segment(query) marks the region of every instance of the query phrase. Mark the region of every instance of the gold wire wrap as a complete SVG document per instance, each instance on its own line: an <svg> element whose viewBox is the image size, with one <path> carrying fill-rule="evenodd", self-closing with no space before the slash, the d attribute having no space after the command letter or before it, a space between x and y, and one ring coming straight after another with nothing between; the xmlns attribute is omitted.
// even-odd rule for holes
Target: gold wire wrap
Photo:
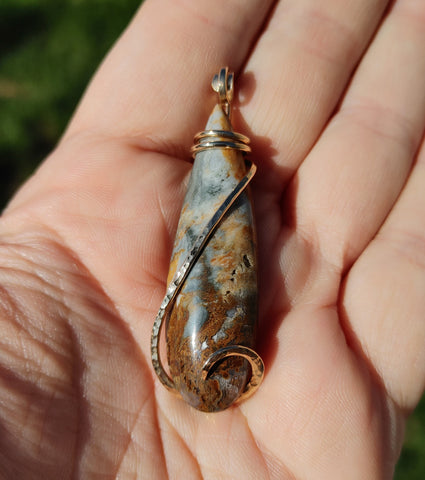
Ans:
<svg viewBox="0 0 425 480"><path fill-rule="evenodd" d="M194 144L191 150L193 158L199 153L203 151L216 148L223 149L229 149L241 151L246 154L252 151L249 145L250 141L248 137L239 133L225 130L206 130L195 135L194 140Z"/></svg>
<svg viewBox="0 0 425 480"><path fill-rule="evenodd" d="M261 384L264 373L264 365L260 356L253 350L247 347L240 345L232 345L218 349L212 354L210 356L203 365L202 371L202 375L205 380L209 377L214 370L217 364L218 364L225 359L234 356L243 358L249 362L251 369L251 377L244 390L237 400L237 402L244 400L253 394L259 386Z"/></svg>
<svg viewBox="0 0 425 480"><path fill-rule="evenodd" d="M225 130L206 130L195 135L194 140L194 144L191 149L192 157L195 158L196 154L211 149L237 150L246 153L252 152L249 146L250 141L248 137L236 132ZM234 94L234 74L228 71L228 67L224 67L213 77L212 84L212 88L218 95L218 103L222 108L230 122L232 112L231 105Z"/></svg>

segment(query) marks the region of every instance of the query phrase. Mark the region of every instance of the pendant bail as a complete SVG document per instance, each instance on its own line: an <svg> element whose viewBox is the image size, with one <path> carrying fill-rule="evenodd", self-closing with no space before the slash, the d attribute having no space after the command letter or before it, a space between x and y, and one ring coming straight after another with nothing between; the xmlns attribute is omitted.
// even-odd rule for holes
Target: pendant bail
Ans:
<svg viewBox="0 0 425 480"><path fill-rule="evenodd" d="M249 145L250 141L248 137L239 133L234 132L231 123L232 102L234 93L234 73L229 71L228 67L224 67L212 78L212 88L218 95L218 104L229 121L228 130L217 129L207 130L200 132L195 136L191 152L194 159L197 154L206 150L213 149L235 150L244 153L248 153L252 150Z"/></svg>
<svg viewBox="0 0 425 480"><path fill-rule="evenodd" d="M219 104L220 104L224 112L230 120L231 112L231 103L233 99L234 85L234 75L231 71L230 74L227 66L220 69L218 74L214 75L212 82L212 87L214 91L218 93Z"/></svg>

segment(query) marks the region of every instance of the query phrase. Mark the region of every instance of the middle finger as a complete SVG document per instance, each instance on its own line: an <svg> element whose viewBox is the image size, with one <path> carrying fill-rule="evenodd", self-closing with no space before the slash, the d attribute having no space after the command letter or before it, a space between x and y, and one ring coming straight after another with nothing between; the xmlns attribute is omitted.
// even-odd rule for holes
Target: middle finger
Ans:
<svg viewBox="0 0 425 480"><path fill-rule="evenodd" d="M261 37L253 54L246 65L245 72L255 72L255 96L240 109L243 118L253 133L253 150L261 162L261 149L256 147L255 137L271 139L274 150L278 152L273 161L279 173L282 187L292 175L315 142L339 100L360 57L370 41L387 5L388 0L361 0L353 2L341 2L337 0L287 0L278 4L267 28ZM243 95L243 78L240 87Z"/></svg>

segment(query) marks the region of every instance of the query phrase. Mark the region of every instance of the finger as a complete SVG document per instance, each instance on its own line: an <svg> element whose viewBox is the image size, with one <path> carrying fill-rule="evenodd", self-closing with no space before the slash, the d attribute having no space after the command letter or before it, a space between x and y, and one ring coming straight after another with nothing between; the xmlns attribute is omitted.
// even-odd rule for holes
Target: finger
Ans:
<svg viewBox="0 0 425 480"><path fill-rule="evenodd" d="M361 257L347 278L343 303L347 328L357 340L356 348L366 356L381 378L389 394L400 407L406 410L411 410L416 406L425 388L425 301L424 297L425 285L425 147L424 144L419 159L399 200L376 237Z"/></svg>
<svg viewBox="0 0 425 480"><path fill-rule="evenodd" d="M255 88L252 98L241 106L241 114L247 127L252 131L254 152L257 157L272 157L280 175L281 185L290 178L318 137L344 90L354 68L373 35L388 2L384 0L362 0L354 2L340 2L336 0L317 1L313 0L289 0L278 4L267 30L260 39L253 54L246 65L245 72L252 73L254 85L241 85L242 95L248 96L250 88ZM264 149L263 143L270 143L272 148Z"/></svg>
<svg viewBox="0 0 425 480"><path fill-rule="evenodd" d="M406 0L397 3L378 33L374 42L361 64L340 110L334 118L316 146L301 167L292 188L298 192L295 213L298 232L314 244L327 265L340 272L348 268L361 252L379 228L393 205L405 182L425 127L425 57L422 52L425 39L424 17L425 3Z"/></svg>
<svg viewBox="0 0 425 480"><path fill-rule="evenodd" d="M165 150L168 154L181 139L187 148L195 132L201 128L206 117L206 99L215 99L209 87L213 74L217 73L219 68L226 65L237 71L243 63L268 13L273 0L253 0L249 2L242 0L210 2L206 0L186 0L177 2L164 0L147 0L142 7L95 77L70 127L68 134L84 129L93 129L117 136L130 137L133 143L149 149Z"/></svg>

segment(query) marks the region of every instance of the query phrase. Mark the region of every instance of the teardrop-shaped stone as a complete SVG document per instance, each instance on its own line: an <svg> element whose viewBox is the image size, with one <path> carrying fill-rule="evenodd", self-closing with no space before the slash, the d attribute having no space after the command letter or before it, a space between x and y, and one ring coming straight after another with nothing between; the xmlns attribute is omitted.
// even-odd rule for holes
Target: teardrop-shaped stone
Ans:
<svg viewBox="0 0 425 480"><path fill-rule="evenodd" d="M208 412L223 410L231 405L242 393L251 374L249 363L241 357L230 357L222 361L205 381L202 377L202 367L210 355L222 347L234 345L254 347L257 313L257 284L255 230L249 193L245 190L226 214L214 232L188 276L177 298L166 328L168 361L171 375L176 388L187 402L197 409ZM169 283L185 260L195 240L218 208L246 174L246 168L242 152L216 148L198 153L195 159L177 231L168 279ZM205 129L232 130L229 120L220 106L216 106L209 119Z"/></svg>

